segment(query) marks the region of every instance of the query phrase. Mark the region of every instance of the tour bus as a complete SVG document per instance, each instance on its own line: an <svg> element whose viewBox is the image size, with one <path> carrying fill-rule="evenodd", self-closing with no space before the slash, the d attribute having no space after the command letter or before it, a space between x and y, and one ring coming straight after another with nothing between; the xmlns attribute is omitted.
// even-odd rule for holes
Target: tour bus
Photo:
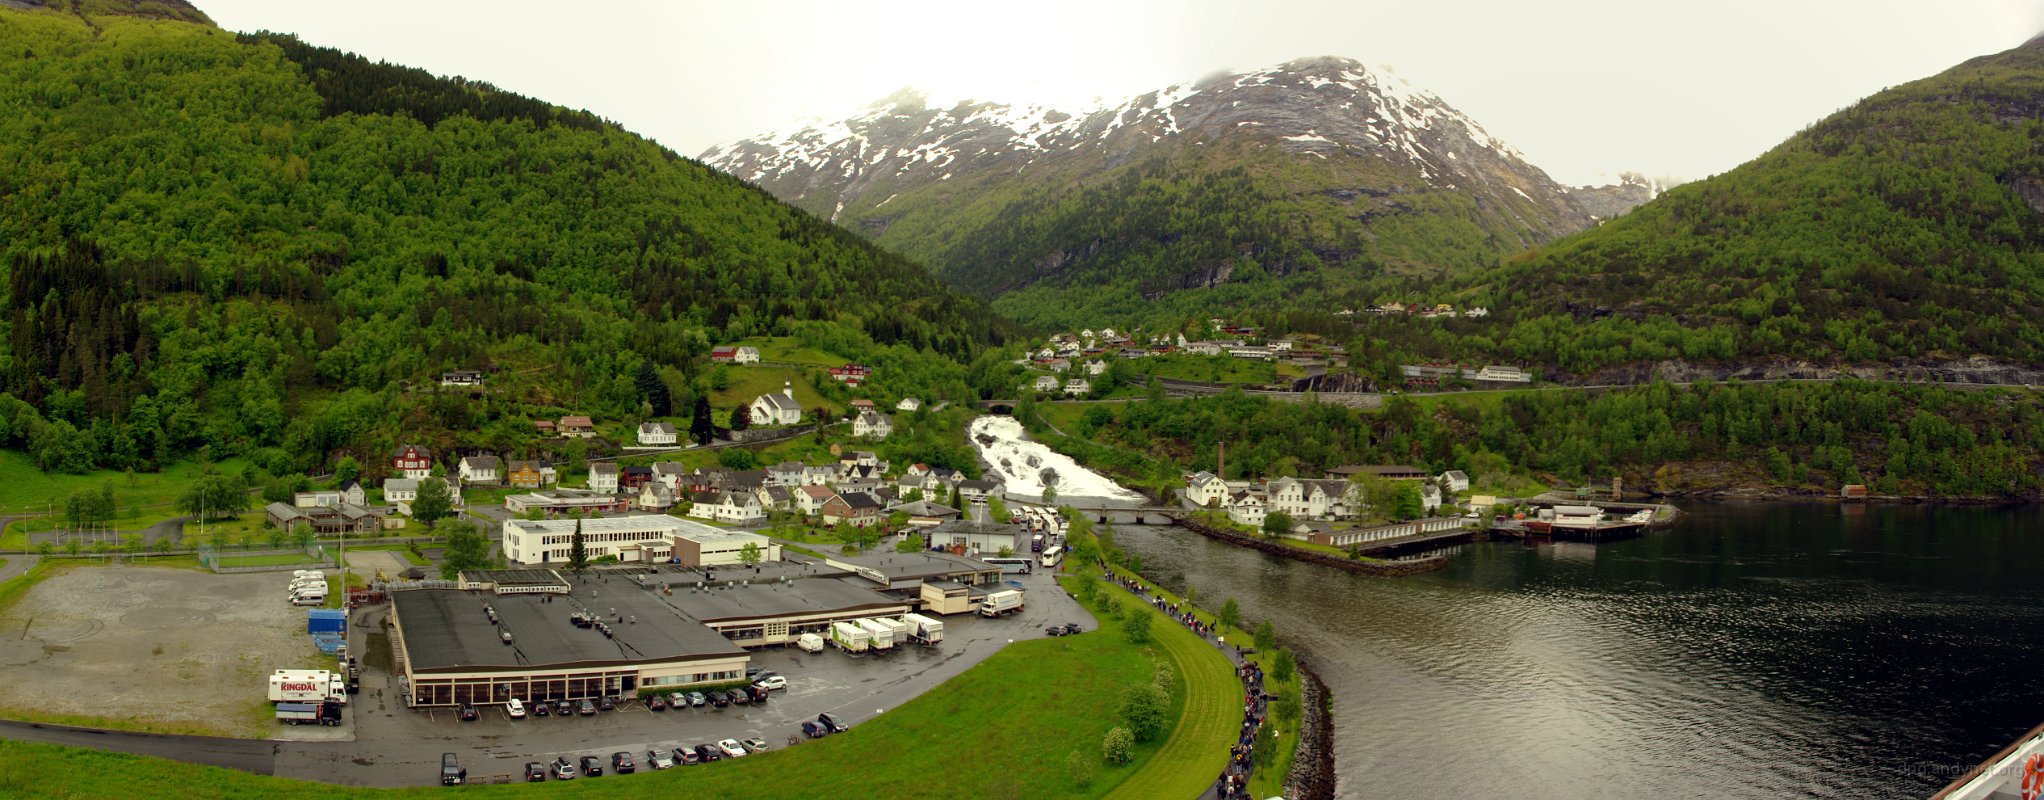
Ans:
<svg viewBox="0 0 2044 800"><path fill-rule="evenodd" d="M1034 560L1030 558L1020 557L1002 558L998 556L979 559L988 564L1000 566L1004 573L1028 573L1033 572Z"/></svg>
<svg viewBox="0 0 2044 800"><path fill-rule="evenodd" d="M1056 567L1061 561L1065 553L1065 549L1060 545L1052 545L1043 551L1041 555L1041 562L1044 567Z"/></svg>

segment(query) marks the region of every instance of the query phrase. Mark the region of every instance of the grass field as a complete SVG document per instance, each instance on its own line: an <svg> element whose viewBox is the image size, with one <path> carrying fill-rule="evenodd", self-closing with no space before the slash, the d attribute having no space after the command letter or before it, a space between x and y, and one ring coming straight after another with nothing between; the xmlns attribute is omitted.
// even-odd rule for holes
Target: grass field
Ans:
<svg viewBox="0 0 2044 800"><path fill-rule="evenodd" d="M863 795L890 798L1017 798L1190 797L1219 771L1236 712L1222 707L1220 718L1174 727L1175 734L1200 733L1217 725L1224 739L1219 743L1171 740L1138 746L1134 763L1111 769L1100 762L1100 739L1116 722L1112 710L1125 686L1150 678L1160 657L1175 664L1181 656L1167 638L1144 649L1128 644L1116 620L1104 619L1085 636L1019 640L974 668L849 733L710 766L566 783L469 786L463 796L578 798L662 798L680 795L776 799ZM0 796L34 798L129 798L142 786L151 798L273 797L362 798L443 797L442 787L381 790L315 784L109 752L0 740L0 763L37 765L34 769L0 770ZM1177 682L1187 690L1187 710L1209 706L1198 686L1215 682L1210 665L1189 657L1197 669ZM1204 655L1225 683L1234 681L1219 654L1209 647ZM959 766L962 742L970 744L970 766ZM857 765L856 786L848 785L847 765ZM1222 704L1230 703L1236 689L1228 684ZM1153 633L1169 633L1164 625L1152 624Z"/></svg>
<svg viewBox="0 0 2044 800"><path fill-rule="evenodd" d="M752 346L758 348L763 362L784 362L819 366L827 368L843 366L848 360L814 348L805 347L792 337L752 337L733 344L743 346Z"/></svg>
<svg viewBox="0 0 2044 800"><path fill-rule="evenodd" d="M1217 649L1150 606L1134 599L1121 589L1102 583L1100 592L1115 597L1125 607L1154 616L1150 629L1155 642L1177 668L1182 694L1177 722L1154 756L1135 773L1106 796L1112 800L1147 800L1151 798L1193 798L1214 782L1226 763L1228 747L1234 743L1240 712L1241 685L1228 661ZM1089 576L1075 580L1098 580Z"/></svg>
<svg viewBox="0 0 2044 800"><path fill-rule="evenodd" d="M52 508L61 513L64 501L78 489L96 489L108 482L113 482L118 506L124 511L147 506L169 506L188 488L191 481L204 474L205 466L193 461L177 462L156 473L135 473L131 475L111 470L101 470L80 475L46 473L36 467L32 459L21 451L0 450L0 514L41 513ZM246 463L239 459L231 459L214 465L220 472L239 473Z"/></svg>
<svg viewBox="0 0 2044 800"><path fill-rule="evenodd" d="M834 414L841 413L842 405L824 398L813 387L800 369L796 368L753 365L740 366L724 365L714 368L727 374L728 383L724 389L710 392L713 414L720 422L727 421L730 410L738 404L749 404L762 394L781 391L787 382L792 382L796 399L804 410L806 422L811 408L824 407Z"/></svg>
<svg viewBox="0 0 2044 800"><path fill-rule="evenodd" d="M1199 356L1182 354L1147 358L1142 360L1144 369L1151 374L1161 378L1214 383L1264 385L1276 380L1277 370L1275 363L1224 356Z"/></svg>
<svg viewBox="0 0 2044 800"><path fill-rule="evenodd" d="M301 552L291 553L248 556L233 556L219 558L219 566L226 567L277 566L311 562L312 558Z"/></svg>

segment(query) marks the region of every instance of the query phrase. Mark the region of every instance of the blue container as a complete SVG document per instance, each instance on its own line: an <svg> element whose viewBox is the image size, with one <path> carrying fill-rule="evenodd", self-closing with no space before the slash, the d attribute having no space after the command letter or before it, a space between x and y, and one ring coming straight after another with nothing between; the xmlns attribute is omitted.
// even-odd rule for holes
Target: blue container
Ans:
<svg viewBox="0 0 2044 800"><path fill-rule="evenodd" d="M346 612L338 609L311 609L308 613L308 625L307 632L311 634L327 633L338 634L344 634L346 625Z"/></svg>

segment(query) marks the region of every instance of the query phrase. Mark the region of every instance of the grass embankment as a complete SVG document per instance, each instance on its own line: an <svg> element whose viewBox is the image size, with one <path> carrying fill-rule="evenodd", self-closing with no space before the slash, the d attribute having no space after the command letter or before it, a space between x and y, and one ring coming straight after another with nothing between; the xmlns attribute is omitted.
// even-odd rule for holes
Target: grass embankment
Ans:
<svg viewBox="0 0 2044 800"><path fill-rule="evenodd" d="M314 563L311 557L301 552L247 556L229 556L218 558L219 566L225 568L263 566L275 566L305 563L309 564Z"/></svg>
<svg viewBox="0 0 2044 800"><path fill-rule="evenodd" d="M735 342L733 346L752 346L758 348L762 361L794 363L830 368L846 365L848 360L812 347L806 347L793 337L752 337Z"/></svg>
<svg viewBox="0 0 2044 800"><path fill-rule="evenodd" d="M805 418L812 423L809 411L820 406L835 415L841 413L843 405L825 398L813 387L804 370L787 367L752 365L720 365L714 368L710 379L714 387L716 381L723 380L725 384L723 389L713 389L710 396L715 416L721 424L728 424L729 410L738 405L748 405L762 394L782 391L785 383L792 383L795 398L804 411Z"/></svg>
<svg viewBox="0 0 2044 800"><path fill-rule="evenodd" d="M1115 768L1102 765L1100 744L1107 730L1119 723L1113 711L1125 687L1152 679L1158 650L1176 664L1180 648L1162 635L1151 648L1130 645L1116 619L1102 619L1086 635L1020 640L971 669L848 733L714 765L566 783L470 786L463 796L574 798L666 798L678 794L769 799L863 795L892 798L1022 798L1193 797L1218 771L1233 730L1234 708L1177 726L1164 742L1137 746L1133 763ZM0 770L0 797L103 798L132 796L139 785L153 798L273 797L346 798L445 797L439 786L384 790L325 785L95 750L0 740L0 763L35 764L36 769ZM1219 682L1224 706L1237 694L1228 670L1188 656L1195 669L1177 682L1185 688L1187 712L1211 708L1207 686ZM1153 620L1152 633L1169 634L1163 622ZM972 755L961 763L962 746Z"/></svg>
<svg viewBox="0 0 2044 800"><path fill-rule="evenodd" d="M195 461L179 461L155 473L128 473L112 470L101 470L80 474L45 473L26 453L15 450L0 450L0 514L62 512L64 503L78 489L97 489L109 482L113 483L118 504L122 511L132 513L136 508L172 505L208 467ZM237 474L246 466L242 459L231 459L211 465L219 472Z"/></svg>

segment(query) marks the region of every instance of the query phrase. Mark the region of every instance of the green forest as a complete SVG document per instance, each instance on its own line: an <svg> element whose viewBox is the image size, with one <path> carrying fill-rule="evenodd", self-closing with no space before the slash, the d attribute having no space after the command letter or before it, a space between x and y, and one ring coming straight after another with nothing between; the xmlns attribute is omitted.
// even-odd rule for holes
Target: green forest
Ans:
<svg viewBox="0 0 2044 800"><path fill-rule="evenodd" d="M1437 472L1457 468L1492 486L1503 476L1525 472L1555 485L1574 486L1623 476L1628 487L1674 493L1732 488L1779 489L1834 495L1842 484L1867 483L1877 494L1964 498L2037 499L2044 489L2044 399L2024 390L1970 392L1917 385L1843 381L1832 383L1707 383L1681 387L1663 383L1614 392L1530 391L1479 402L1447 400L1424 404L1394 396L1378 411L1357 411L1333 404L1272 402L1234 392L1205 398L1090 405L1073 424L1061 427L1081 457L1150 485L1160 471L1215 470L1219 444L1227 442L1227 478L1318 477L1343 464L1407 463Z"/></svg>
<svg viewBox="0 0 2044 800"><path fill-rule="evenodd" d="M0 202L0 262L6 270L6 334L0 356L0 446L25 449L46 470L153 469L191 453L213 460L254 453L271 469L316 469L342 452L375 453L400 440L483 447L529 431L531 414L581 413L612 421L648 412L642 364L688 408L711 345L754 335L791 335L848 359L885 365L885 380L931 399L969 399L968 363L1014 334L984 303L944 289L918 265L594 116L503 92L485 83L439 77L268 34L236 36L201 23L100 14L87 2L85 15L0 9ZM482 400L406 390L451 369L484 369L494 391Z"/></svg>

